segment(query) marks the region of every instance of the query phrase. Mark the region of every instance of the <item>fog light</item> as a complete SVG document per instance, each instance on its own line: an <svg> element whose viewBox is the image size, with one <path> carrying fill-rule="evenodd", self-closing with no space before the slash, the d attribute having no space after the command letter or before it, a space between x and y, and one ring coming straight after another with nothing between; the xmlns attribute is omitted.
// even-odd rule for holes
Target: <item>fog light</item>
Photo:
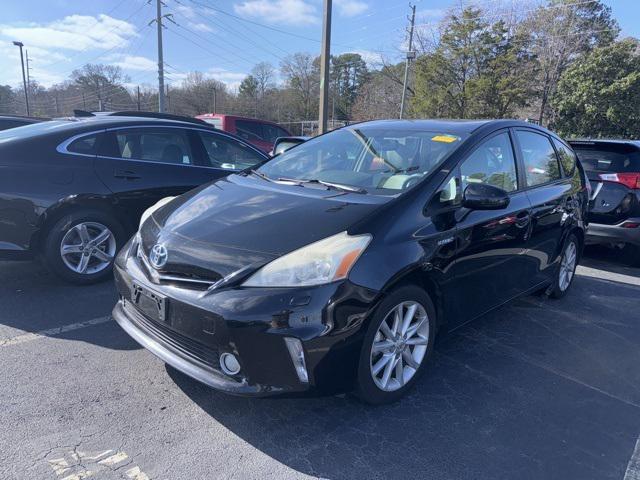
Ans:
<svg viewBox="0 0 640 480"><path fill-rule="evenodd" d="M308 383L308 377L305 360L303 347L300 339L288 337L284 339L288 349L298 376L300 381L304 383Z"/></svg>
<svg viewBox="0 0 640 480"><path fill-rule="evenodd" d="M241 368L239 363L237 359L234 354L228 353L223 353L220 357L220 364L221 368L225 374L230 375L235 375L239 373Z"/></svg>

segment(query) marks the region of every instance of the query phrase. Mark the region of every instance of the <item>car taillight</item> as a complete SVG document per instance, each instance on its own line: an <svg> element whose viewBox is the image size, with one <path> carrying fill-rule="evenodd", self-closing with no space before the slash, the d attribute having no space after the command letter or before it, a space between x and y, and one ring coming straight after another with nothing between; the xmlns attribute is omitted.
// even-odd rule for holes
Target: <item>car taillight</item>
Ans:
<svg viewBox="0 0 640 480"><path fill-rule="evenodd" d="M599 178L604 181L619 183L624 185L632 189L640 189L640 173L608 173L606 174L599 174Z"/></svg>
<svg viewBox="0 0 640 480"><path fill-rule="evenodd" d="M640 225L640 223L627 221L628 222L624 222L621 226L623 228L638 228Z"/></svg>

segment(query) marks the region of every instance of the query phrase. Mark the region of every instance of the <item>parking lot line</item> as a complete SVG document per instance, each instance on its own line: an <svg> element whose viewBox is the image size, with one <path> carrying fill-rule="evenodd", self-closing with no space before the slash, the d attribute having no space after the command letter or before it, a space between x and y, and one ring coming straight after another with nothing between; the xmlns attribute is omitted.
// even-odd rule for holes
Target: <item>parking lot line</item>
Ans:
<svg viewBox="0 0 640 480"><path fill-rule="evenodd" d="M640 278L635 276L611 272L579 265L576 272L577 275L595 278L601 280L623 283L630 285L640 286Z"/></svg>
<svg viewBox="0 0 640 480"><path fill-rule="evenodd" d="M634 450L632 455L628 463L624 478L624 480L640 480L640 436L636 442Z"/></svg>
<svg viewBox="0 0 640 480"><path fill-rule="evenodd" d="M111 320L111 316L102 316L89 320L61 326L36 332L22 334L8 339L0 340L0 347L5 347L30 342L41 338L59 335L67 332L84 328L104 323Z"/></svg>

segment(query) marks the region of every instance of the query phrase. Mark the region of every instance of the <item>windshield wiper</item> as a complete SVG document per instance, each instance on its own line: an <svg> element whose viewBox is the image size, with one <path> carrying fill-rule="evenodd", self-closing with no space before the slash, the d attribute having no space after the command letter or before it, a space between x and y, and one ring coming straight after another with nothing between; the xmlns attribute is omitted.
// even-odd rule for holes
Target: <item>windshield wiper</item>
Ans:
<svg viewBox="0 0 640 480"><path fill-rule="evenodd" d="M249 172L250 173L255 175L267 181L271 182L275 181L263 173L253 169L250 169Z"/></svg>
<svg viewBox="0 0 640 480"><path fill-rule="evenodd" d="M325 186L329 188L335 189L347 192L364 194L369 193L364 188L336 183L323 181L318 179L295 179L280 177L276 180L286 182L290 182L296 185L303 186L306 184L319 184Z"/></svg>

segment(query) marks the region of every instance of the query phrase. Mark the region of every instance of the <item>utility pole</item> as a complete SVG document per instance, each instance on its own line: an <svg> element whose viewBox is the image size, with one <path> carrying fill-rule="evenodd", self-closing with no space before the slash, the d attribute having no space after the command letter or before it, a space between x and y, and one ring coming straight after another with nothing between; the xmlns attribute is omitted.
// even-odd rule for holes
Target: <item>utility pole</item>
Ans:
<svg viewBox="0 0 640 480"><path fill-rule="evenodd" d="M408 85L408 77L410 65L411 61L415 58L416 54L412 49L416 6L412 5L411 7L412 11L411 20L409 34L409 43L406 58L403 87L400 110L400 114L399 118L402 119L404 114L407 87Z"/></svg>
<svg viewBox="0 0 640 480"><path fill-rule="evenodd" d="M214 115L217 111L217 89L214 85L213 87L213 109L212 113L214 113Z"/></svg>
<svg viewBox="0 0 640 480"><path fill-rule="evenodd" d="M82 100L83 104L83 108L86 112L86 99L85 94L86 93L82 92Z"/></svg>
<svg viewBox="0 0 640 480"><path fill-rule="evenodd" d="M162 12L162 6L163 4L161 0L156 0L156 17L155 21L157 25L157 38L158 60L158 81L159 103L158 111L162 114L165 110L164 73L163 51L162 38L162 27L163 29L162 20L163 17Z"/></svg>
<svg viewBox="0 0 640 480"><path fill-rule="evenodd" d="M23 83L25 98L26 115L30 117L30 112L28 95L28 91L25 73L25 67L23 53L23 49L24 43L17 41L13 41L14 45L19 47L20 51L21 62L22 70Z"/></svg>
<svg viewBox="0 0 640 480"><path fill-rule="evenodd" d="M140 87L138 84L137 89L137 110L139 111L141 110L140 95Z"/></svg>
<svg viewBox="0 0 640 480"><path fill-rule="evenodd" d="M330 56L331 19L332 7L332 0L324 0L323 19L322 45L320 67L320 89L319 112L319 133L322 134L327 131L328 105L329 90Z"/></svg>

